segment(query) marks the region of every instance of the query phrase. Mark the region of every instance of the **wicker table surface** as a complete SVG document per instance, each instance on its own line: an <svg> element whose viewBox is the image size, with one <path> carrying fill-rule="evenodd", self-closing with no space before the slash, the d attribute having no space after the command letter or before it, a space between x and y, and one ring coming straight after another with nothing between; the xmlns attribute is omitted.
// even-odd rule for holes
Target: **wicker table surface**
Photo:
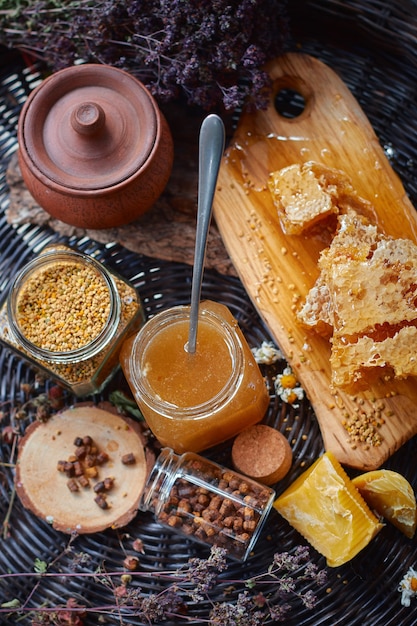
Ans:
<svg viewBox="0 0 417 626"><path fill-rule="evenodd" d="M318 57L340 73L367 113L394 168L401 177L413 203L417 204L417 174L415 168L417 144L417 123L415 112L417 81L417 8L414 2L369 3L295 0L291 4L295 35L294 48ZM71 596L90 607L109 605L113 599L112 592L100 579L80 575L92 571L105 561L108 571L122 571L123 550L129 551L133 538L141 538L145 549L136 583L145 592L158 592L163 584L148 573L179 567L192 556L207 556L207 551L156 525L151 516L138 515L122 532L110 531L74 539L71 552L64 551L69 539L23 509L17 499L10 508L13 479L12 467L0 466L0 521L11 510L9 536L0 538L0 604L14 597L27 604L27 608L64 603ZM9 190L5 180L7 167L16 149L16 123L21 106L36 80L13 54L0 58L0 289L4 292L13 273L49 241L65 241L111 265L135 284L141 295L147 315L190 299L191 265L145 256L117 244L104 244L88 237L64 236L44 226L33 224L10 225L5 216L9 201ZM397 586L408 568L415 565L416 540L408 540L392 527L386 526L367 548L347 565L329 571L328 582L317 591L318 603L313 612L296 604L287 624L301 626L410 626L417 622L417 603L406 609L401 604ZM245 588L238 584L231 586L230 579L247 578L265 570L271 561L274 552L293 551L302 538L273 511L268 519L254 553L244 565L234 563L221 575L218 587L202 602L188 604L187 624L205 624L212 601L228 599L232 603ZM271 383L271 402L265 421L282 431L291 441L295 462L288 477L276 487L282 491L323 449L318 425L307 399L296 409L286 406L273 392ZM270 337L237 277L210 269L204 275L203 296L226 303L237 318L250 344L254 346ZM0 424L2 428L8 424L10 410L25 401L24 388L37 386L34 372L6 350L0 350L0 399L4 416ZM385 466L403 472L417 492L417 438L413 438ZM90 613L86 624L143 624L135 612L116 613L102 617ZM32 572L36 558L49 564L58 556L54 578L35 579L22 573ZM96 402L106 399L113 389L127 389L123 376L119 373ZM230 465L230 447L226 444L206 454ZM0 623L30 625L32 616L26 612L20 620L0 612ZM74 553L88 554L89 564L79 564L74 577ZM0 461L8 463L11 448L3 441L0 445ZM325 565L323 558L312 550L311 560L321 568ZM44 381L45 390L50 389L51 381ZM264 372L270 380L274 372Z"/></svg>

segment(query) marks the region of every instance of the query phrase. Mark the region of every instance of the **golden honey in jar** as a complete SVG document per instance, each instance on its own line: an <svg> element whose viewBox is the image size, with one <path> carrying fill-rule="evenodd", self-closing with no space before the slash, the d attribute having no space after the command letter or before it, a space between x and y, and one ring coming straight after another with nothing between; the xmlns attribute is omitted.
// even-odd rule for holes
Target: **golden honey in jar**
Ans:
<svg viewBox="0 0 417 626"><path fill-rule="evenodd" d="M200 303L196 350L192 355L187 349L190 315L190 306L174 307L159 313L149 320L138 333L123 344L120 356L121 365L131 389L149 427L162 445L170 447L176 452L192 451L199 452L231 438L247 427L259 422L263 418L269 403L269 394L260 370L237 322L226 306L210 301Z"/></svg>
<svg viewBox="0 0 417 626"><path fill-rule="evenodd" d="M144 324L144 314L136 288L118 274L87 255L63 245L53 245L47 247L35 258L24 266L11 283L7 297L0 307L0 342L15 352L45 377L53 379L71 392L80 397L101 391L119 366L119 352L123 341Z"/></svg>

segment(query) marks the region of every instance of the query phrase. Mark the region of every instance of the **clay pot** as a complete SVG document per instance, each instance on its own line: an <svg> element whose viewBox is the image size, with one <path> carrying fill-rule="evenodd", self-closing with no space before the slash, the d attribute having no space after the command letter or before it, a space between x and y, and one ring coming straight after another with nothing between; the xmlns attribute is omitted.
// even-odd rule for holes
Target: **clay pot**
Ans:
<svg viewBox="0 0 417 626"><path fill-rule="evenodd" d="M22 110L18 123L19 163L24 181L29 191L42 208L52 216L68 224L81 228L100 229L115 227L134 221L152 206L165 188L171 172L173 160L173 143L168 124L150 93L139 81L127 72L105 65L86 64L75 66L56 72L42 82L29 96Z"/></svg>

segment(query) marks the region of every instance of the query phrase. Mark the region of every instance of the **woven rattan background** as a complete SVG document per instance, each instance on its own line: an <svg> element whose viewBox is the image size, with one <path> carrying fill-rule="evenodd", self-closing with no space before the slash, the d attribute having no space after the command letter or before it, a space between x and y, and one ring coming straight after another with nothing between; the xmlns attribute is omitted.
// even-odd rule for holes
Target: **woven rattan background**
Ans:
<svg viewBox="0 0 417 626"><path fill-rule="evenodd" d="M293 38L292 47L316 56L336 70L349 86L369 117L394 168L401 177L413 203L417 206L417 177L415 163L417 151L416 91L417 81L417 3L407 0L400 2L305 0L289 0ZM402 608L397 587L403 575L416 561L416 541L407 540L391 527L386 527L365 551L347 565L329 572L329 581L319 592L318 606L314 611L298 610L286 623L290 626L411 626L417 622L417 605ZM9 158L16 149L16 126L19 112L27 94L38 79L11 53L0 56L0 287L4 291L12 274L44 244L57 237L54 233L30 225L13 230L6 222L3 214L9 200L5 172ZM139 288L148 316L161 308L188 301L191 271L188 266L160 262L129 253L119 246L103 246L86 239L70 242L116 268ZM32 571L35 558L50 562L66 546L67 538L35 518L15 502L11 518L11 537L0 541L0 574ZM286 434L293 443L295 461L290 475L279 487L279 491L321 452L322 445L318 427L307 401L299 410L289 410L271 393L271 404L266 420ZM191 555L207 555L205 551L154 524L150 517L138 516L125 531L132 536L139 536L145 544L145 553L141 558L142 572L150 572L182 565ZM206 272L202 295L227 303L238 319L251 345L255 345L268 335L237 279L223 277L213 272ZM111 593L98 582L78 577L41 580L27 606L39 606L43 603L60 603L71 595L94 607L111 602ZM225 578L247 577L265 569L275 551L292 550L302 539L273 512L257 545L255 555L243 566L232 564ZM23 400L21 382L34 382L33 372L7 351L0 350L0 401L15 404ZM76 539L75 549L90 554L89 572L105 558L108 569L121 569L120 537L113 531ZM417 441L414 437L385 466L403 472L417 492ZM0 578L0 599L15 597L24 601L33 589L34 581L22 576ZM0 520L4 517L8 505L13 477L12 470L3 467L0 471ZM208 601L189 606L189 624L204 624L210 605ZM160 583L144 576L136 582L145 590L157 591ZM211 456L229 464L228 445L211 452ZM70 556L61 558L59 565L63 574L72 570ZM0 615L0 623L6 626L17 623L15 619ZM7 462L10 449L2 443L0 458ZM224 583L211 595L215 599L223 599ZM111 385L110 390L125 385L119 374ZM238 584L227 598L231 602L242 589ZM325 561L313 551L312 560L322 567ZM139 618L128 615L125 623L140 624ZM120 618L106 617L106 624L120 624ZM30 625L30 617L25 617L18 624ZM89 618L88 624L100 624L94 616Z"/></svg>

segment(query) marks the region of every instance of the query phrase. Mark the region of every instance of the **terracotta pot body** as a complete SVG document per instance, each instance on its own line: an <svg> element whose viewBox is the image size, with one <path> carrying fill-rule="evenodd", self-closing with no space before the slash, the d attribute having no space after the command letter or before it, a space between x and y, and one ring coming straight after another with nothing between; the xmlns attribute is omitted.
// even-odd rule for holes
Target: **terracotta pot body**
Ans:
<svg viewBox="0 0 417 626"><path fill-rule="evenodd" d="M23 108L18 122L19 162L23 179L29 191L42 208L52 216L72 226L90 229L100 229L116 227L133 221L148 210L163 192L171 173L173 160L173 143L169 127L154 99L142 83L126 72L106 65L84 64L62 70L45 79L30 95Z"/></svg>

